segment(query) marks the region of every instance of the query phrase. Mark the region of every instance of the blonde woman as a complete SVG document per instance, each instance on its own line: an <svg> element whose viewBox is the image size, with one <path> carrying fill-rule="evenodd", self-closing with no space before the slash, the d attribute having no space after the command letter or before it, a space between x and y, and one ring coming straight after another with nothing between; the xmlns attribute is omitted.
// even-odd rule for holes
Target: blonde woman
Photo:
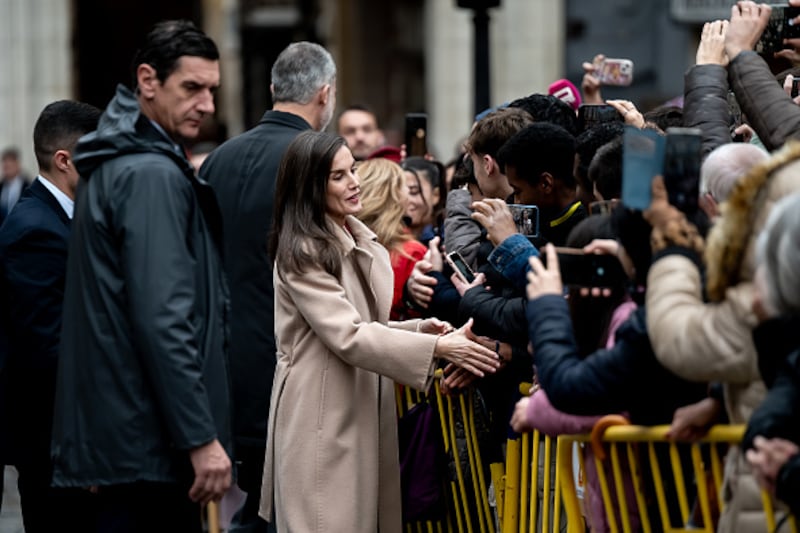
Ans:
<svg viewBox="0 0 800 533"><path fill-rule="evenodd" d="M409 189L402 169L398 164L386 159L378 158L363 162L358 167L358 173L361 179L361 194L362 210L357 216L363 222L377 235L378 241L389 251L391 264L394 275L394 288L390 318L394 321L409 317L403 301L403 288L411 273L415 263L423 257L427 250L425 246L414 238L403 223L403 218L408 205Z"/></svg>

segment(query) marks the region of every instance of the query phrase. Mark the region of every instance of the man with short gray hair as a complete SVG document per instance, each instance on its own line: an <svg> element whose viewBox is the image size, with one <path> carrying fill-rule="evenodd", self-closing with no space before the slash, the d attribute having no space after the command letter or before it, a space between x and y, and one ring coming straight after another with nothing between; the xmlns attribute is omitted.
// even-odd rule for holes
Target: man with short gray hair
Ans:
<svg viewBox="0 0 800 533"><path fill-rule="evenodd" d="M230 285L231 301L229 356L232 380L234 445L238 469L238 486L249 495L231 532L267 531L267 524L257 516L265 449L269 404L276 361L275 353L272 266L266 247L272 222L273 198L277 171L286 148L299 133L307 129L324 130L332 118L336 99L336 66L330 54L321 46L306 41L290 44L279 56L271 70L271 89L274 105L254 128L228 141L212 152L202 165L200 176L211 184L217 196L224 222L224 265Z"/></svg>

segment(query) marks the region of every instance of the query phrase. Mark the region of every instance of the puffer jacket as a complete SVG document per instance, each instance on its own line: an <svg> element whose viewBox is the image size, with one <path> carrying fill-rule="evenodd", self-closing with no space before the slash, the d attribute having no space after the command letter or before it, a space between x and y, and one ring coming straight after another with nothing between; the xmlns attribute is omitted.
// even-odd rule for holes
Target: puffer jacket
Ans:
<svg viewBox="0 0 800 533"><path fill-rule="evenodd" d="M182 151L141 114L138 102L130 90L121 86L102 117L96 131L80 139L74 160L82 177L77 195L69 250L52 444L55 486L77 487L113 485L141 481L190 483L194 477L188 451L217 439L231 456L230 400L226 354L228 295L219 254L221 246L221 221L213 190L197 178Z"/></svg>
<svg viewBox="0 0 800 533"><path fill-rule="evenodd" d="M787 139L800 136L800 109L783 90L781 84L777 82L763 58L751 51L744 51L733 58L728 65L729 82L743 113L767 150L771 152L781 147Z"/></svg>
<svg viewBox="0 0 800 533"><path fill-rule="evenodd" d="M784 196L800 189L800 142L790 142L768 160L750 170L735 186L727 202L722 205L722 216L709 234L706 250L707 290L711 303L704 302L701 276L698 267L683 255L669 254L658 258L650 268L646 298L648 329L655 354L663 365L679 376L697 381L718 381L724 384L726 409L732 424L747 423L756 406L765 398L766 390L759 374L756 351L751 334L757 322L751 308L755 242L774 203ZM765 525L759 492L743 456L737 448L729 454L726 465L725 511L721 521L721 531L764 531Z"/></svg>
<svg viewBox="0 0 800 533"><path fill-rule="evenodd" d="M725 68L719 65L695 65L686 72L684 79L684 109L683 122L685 127L700 128L702 137L702 157L704 158L717 147L732 141L730 130L730 113L727 100L728 87L727 72Z"/></svg>
<svg viewBox="0 0 800 533"><path fill-rule="evenodd" d="M572 328L572 322L566 300L561 295L547 295L528 301L527 314L529 325L529 334L539 381L555 408L570 414L588 416L627 411L632 423L647 425L668 423L677 408L697 402L708 394L706 385L689 381L676 376L658 362L651 348L645 324L645 310L638 308L616 332L616 343L611 349L601 349L584 358L579 355Z"/></svg>

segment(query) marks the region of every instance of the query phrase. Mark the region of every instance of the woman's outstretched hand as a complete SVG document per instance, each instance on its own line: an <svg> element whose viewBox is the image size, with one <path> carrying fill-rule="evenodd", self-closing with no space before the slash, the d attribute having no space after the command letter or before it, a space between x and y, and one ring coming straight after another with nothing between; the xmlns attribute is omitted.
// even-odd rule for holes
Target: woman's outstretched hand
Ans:
<svg viewBox="0 0 800 533"><path fill-rule="evenodd" d="M465 325L452 333L438 338L435 349L435 355L480 377L484 376L486 372L494 373L500 365L499 355L477 342L477 336L472 333L473 320L471 318Z"/></svg>

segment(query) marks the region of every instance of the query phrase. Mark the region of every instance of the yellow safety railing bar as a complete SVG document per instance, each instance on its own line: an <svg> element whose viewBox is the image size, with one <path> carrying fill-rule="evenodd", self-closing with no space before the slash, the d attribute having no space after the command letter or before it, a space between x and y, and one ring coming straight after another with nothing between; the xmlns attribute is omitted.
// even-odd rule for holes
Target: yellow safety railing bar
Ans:
<svg viewBox="0 0 800 533"><path fill-rule="evenodd" d="M532 469L535 464L536 474L532 476L531 493L533 496L531 499L529 521L531 525L531 531L535 531L537 524L538 514L537 516L538 506L538 488L539 484L538 467L540 460L540 448L541 436L540 432L536 431L533 434L533 448Z"/></svg>
<svg viewBox="0 0 800 533"><path fill-rule="evenodd" d="M567 533L584 533L586 529L577 496L575 484L572 474L572 446L574 442L581 441L580 437L576 438L573 436L562 435L557 438L557 470L560 474L559 478L561 486L563 501L567 517L566 523L567 527ZM589 436L585 434L583 442L589 441Z"/></svg>
<svg viewBox="0 0 800 533"><path fill-rule="evenodd" d="M670 458L673 472L673 476L677 490L678 500L682 519L684 524L688 523L689 519L689 509L688 498L685 489L684 478L681 460L677 445L673 442L669 443Z"/></svg>
<svg viewBox="0 0 800 533"><path fill-rule="evenodd" d="M559 470L556 467L555 474L555 479L554 481L555 485L553 502L554 510L554 516L552 529L553 533L559 533L560 529L561 511L561 483ZM546 475L550 478L550 464L547 464ZM548 436L548 441L552 442L552 438ZM557 448L556 450L556 459L557 457Z"/></svg>
<svg viewBox="0 0 800 533"><path fill-rule="evenodd" d="M479 507L478 512L483 511L482 524L485 517L486 528L481 530L490 533L494 533L494 526L488 500L487 486L485 480L483 467L477 435L475 427L475 404L473 396L474 392L470 388L467 415L469 423L468 428L465 423L465 430L468 429L467 436L468 443L471 443L472 454L473 478L473 484L475 488L476 503ZM478 471L476 477L474 471Z"/></svg>
<svg viewBox="0 0 800 533"><path fill-rule="evenodd" d="M552 439L545 436L545 452L543 474L543 487L542 510L542 531L547 531L550 518L550 507L549 503L551 484L551 477L549 474L549 470L551 462L551 457ZM537 466L537 473L538 471L538 464Z"/></svg>
<svg viewBox="0 0 800 533"><path fill-rule="evenodd" d="M519 519L518 512L519 508L520 450L520 439L507 440L506 449L506 465L504 493L504 508L502 526L503 533L512 533L518 530Z"/></svg>
<svg viewBox="0 0 800 533"><path fill-rule="evenodd" d="M505 467L503 463L490 463L490 472L494 489L496 510L500 524L502 524L503 520L505 496L504 490L505 480Z"/></svg>
<svg viewBox="0 0 800 533"><path fill-rule="evenodd" d="M647 511L647 505L644 496L644 491L642 485L642 481L638 458L634 447L628 445L627 450L628 459L631 475L633 482L634 490L641 526L644 533L651 533L652 529Z"/></svg>
<svg viewBox="0 0 800 533"><path fill-rule="evenodd" d="M531 474L532 464L530 460L530 434L526 433L521 436L521 473L519 507L518 513L519 519L519 532L526 532L529 516L526 507L532 500L537 498L537 495L530 492Z"/></svg>
<svg viewBox="0 0 800 533"><path fill-rule="evenodd" d="M625 484L624 479L620 465L618 449L618 444L615 443L611 445L611 453L612 469L616 490L618 503L620 508L620 516L624 533L631 533L630 515L627 504L627 497L625 491Z"/></svg>
<svg viewBox="0 0 800 533"><path fill-rule="evenodd" d="M634 443L641 443L646 445L660 517L665 531L672 533L694 531L713 533L710 494L706 491L707 476L711 475L716 493L720 495L722 480L722 469L718 444L739 444L744 433L745 426L715 426L699 441L688 446L691 460L691 471L697 482L697 502L703 522L702 529L699 524L689 528L674 528L670 522L660 463L656 451L656 444L667 444L669 448L669 461L672 468L679 511L684 524L688 525L690 517L689 500L685 488L685 475L677 445L665 438L670 426L663 425L650 427L632 426L606 426L602 439L592 439L592 435L563 435L558 438L557 451L557 489L561 494L567 515L567 533L577 533L585 531L572 475L572 446L576 443L592 442L596 446L597 471L610 531L619 531L613 510L609 504L612 492L609 488L602 462L606 455L602 447L603 443L610 445L611 466L616 486L616 497L622 517L622 528L627 533L631 528L623 483L623 476L617 443L626 444L628 461L635 495L640 512L641 528L646 533L652 532L642 490L640 468ZM768 531L773 532L777 524L775 506L772 499L766 492L762 492L762 500ZM700 444L709 445L709 456L710 464L706 466ZM798 531L795 517L790 515L787 523L793 533Z"/></svg>

